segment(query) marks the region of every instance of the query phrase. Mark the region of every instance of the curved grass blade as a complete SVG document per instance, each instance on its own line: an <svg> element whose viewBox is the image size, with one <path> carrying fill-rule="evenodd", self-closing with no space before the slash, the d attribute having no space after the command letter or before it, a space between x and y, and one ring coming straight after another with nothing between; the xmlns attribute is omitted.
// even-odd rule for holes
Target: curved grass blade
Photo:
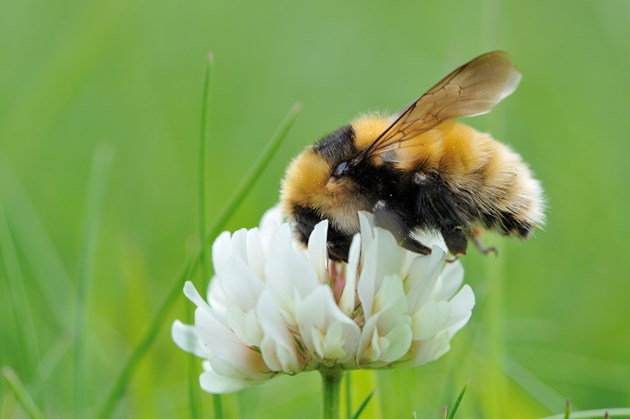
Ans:
<svg viewBox="0 0 630 419"><path fill-rule="evenodd" d="M374 394L374 391L371 391L361 404L355 413L352 417L352 419L358 419L359 417L367 406L369 402L372 398Z"/></svg>
<svg viewBox="0 0 630 419"><path fill-rule="evenodd" d="M97 417L102 418L110 417L117 402L123 393L131 377L135 371L140 361L145 355L164 323L169 310L181 294L183 284L196 272L200 264L200 252L190 258L181 271L176 277L166 297L149 329L135 349L115 383L112 389L108 394ZM242 201L288 133L289 130L295 121L301 109L300 105L296 104L290 110L260 156L254 164L244 180L230 199L222 211L212 224L206 234L206 244L218 234L238 206Z"/></svg>
<svg viewBox="0 0 630 419"><path fill-rule="evenodd" d="M448 419L452 419L454 418L457 411L466 392L469 384L469 382L465 383L457 398L449 415L448 414Z"/></svg>
<svg viewBox="0 0 630 419"><path fill-rule="evenodd" d="M11 368L7 366L3 366L1 371L1 375L25 411L31 418L38 419L44 419L45 417L28 393L19 378Z"/></svg>

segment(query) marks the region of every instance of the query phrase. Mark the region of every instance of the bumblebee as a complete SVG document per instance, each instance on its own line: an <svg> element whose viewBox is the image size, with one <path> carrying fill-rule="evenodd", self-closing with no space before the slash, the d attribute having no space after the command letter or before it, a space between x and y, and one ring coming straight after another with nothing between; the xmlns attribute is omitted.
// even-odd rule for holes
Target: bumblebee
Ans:
<svg viewBox="0 0 630 419"><path fill-rule="evenodd" d="M293 223L296 236L305 245L315 225L323 219L329 219L327 248L330 259L347 261L352 236L359 231L358 210L372 212L378 225L392 232L401 246L421 254L428 254L432 250L415 238L418 230L440 232L450 252L455 256L464 255L470 238L484 254L494 248L484 248L477 238L483 229L495 231L503 235L528 239L534 228L544 223L544 200L541 186L520 156L509 147L466 125L456 122L456 118L485 114L516 89L521 77L507 52L493 51L482 55L454 70L398 115L388 116L373 114L362 116L310 146L291 162L282 183L281 204Z"/></svg>

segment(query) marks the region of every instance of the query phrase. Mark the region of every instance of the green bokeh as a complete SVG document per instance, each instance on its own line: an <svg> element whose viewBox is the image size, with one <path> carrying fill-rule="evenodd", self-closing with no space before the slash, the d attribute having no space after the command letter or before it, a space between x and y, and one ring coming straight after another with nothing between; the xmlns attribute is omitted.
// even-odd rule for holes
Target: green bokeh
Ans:
<svg viewBox="0 0 630 419"><path fill-rule="evenodd" d="M115 153L102 215L87 312L87 405L97 407L151 321L179 267L196 247L198 138L204 62L209 51L216 56L210 122L208 218L217 214L293 102L300 100L305 108L288 138L226 228L253 227L265 209L276 203L280 178L290 158L308 144L365 111L401 109L457 65L487 50L509 50L524 76L518 91L490 114L467 122L490 132L520 152L543 183L549 200L548 226L525 244L488 236L486 242L500 244L500 258L472 254L465 259L467 281L474 287L478 303L469 326L453 341L453 351L437 362L418 370L356 375L356 386L377 387L377 395L365 417L439 417L443 403L451 403L466 380L472 383L461 407L462 417L534 417L560 412L567 396L581 409L629 406L630 402L630 262L627 243L630 233L630 140L630 2L623 0L577 1L358 2L102 1L40 1L2 2L0 22L0 200L16 252L17 271L6 264L7 245L0 247L0 364L12 365L38 403L55 417L72 417L74 301L92 156L99 143L110 144ZM148 357L141 364L116 415L123 417L184 417L188 409L188 359L170 340L170 321L186 316L183 294ZM319 380L317 375L282 378L223 399L227 412L245 417L318 417ZM8 286L18 280L25 286L29 302L14 308ZM19 412L5 385L0 383L0 416ZM204 394L204 413L210 416L212 398Z"/></svg>

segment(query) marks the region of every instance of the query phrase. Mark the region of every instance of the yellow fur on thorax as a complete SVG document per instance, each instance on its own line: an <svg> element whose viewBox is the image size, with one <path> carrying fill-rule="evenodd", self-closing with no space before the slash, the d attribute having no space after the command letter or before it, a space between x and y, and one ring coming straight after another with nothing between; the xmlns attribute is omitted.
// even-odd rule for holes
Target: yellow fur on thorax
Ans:
<svg viewBox="0 0 630 419"><path fill-rule="evenodd" d="M395 150L397 167L405 171L414 169L420 161L426 169L457 173L468 172L478 169L478 165L483 162L483 148L479 148L479 142L484 143L484 137L488 137L489 141L494 141L487 136L478 132L471 127L451 121L447 121L402 144L401 148ZM358 150L366 148L393 123L394 118L380 115L366 115L355 120L352 124L355 135L355 145Z"/></svg>
<svg viewBox="0 0 630 419"><path fill-rule="evenodd" d="M354 143L356 148L359 150L365 149L367 147L381 134L390 126L393 121L391 117L375 114L370 114L358 118L351 123L355 137Z"/></svg>

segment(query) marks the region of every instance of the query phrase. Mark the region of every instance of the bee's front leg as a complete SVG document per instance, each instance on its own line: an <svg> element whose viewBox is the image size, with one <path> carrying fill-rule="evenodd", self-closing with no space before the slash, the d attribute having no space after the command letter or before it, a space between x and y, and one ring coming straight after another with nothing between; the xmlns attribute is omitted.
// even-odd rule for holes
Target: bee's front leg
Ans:
<svg viewBox="0 0 630 419"><path fill-rule="evenodd" d="M348 262L349 251L352 240L352 236L346 234L341 232L329 224L327 239L327 243L328 257L334 261L339 261Z"/></svg>

